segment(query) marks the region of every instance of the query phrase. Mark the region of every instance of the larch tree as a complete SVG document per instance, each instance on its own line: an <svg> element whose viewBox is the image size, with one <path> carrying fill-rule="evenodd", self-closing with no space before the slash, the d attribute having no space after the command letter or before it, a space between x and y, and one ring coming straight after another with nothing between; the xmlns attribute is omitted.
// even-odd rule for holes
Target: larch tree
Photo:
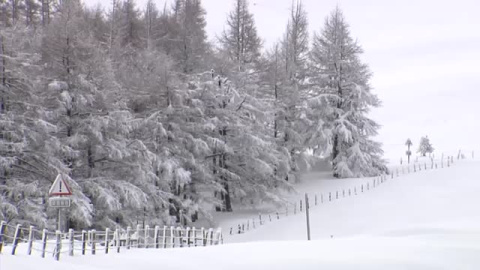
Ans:
<svg viewBox="0 0 480 270"><path fill-rule="evenodd" d="M223 203L223 207L216 208L217 210L232 211L232 202L235 191L235 183L240 177L234 171L233 161L236 157L235 152L238 133L239 115L233 108L241 102L249 104L256 98L259 80L258 69L258 62L260 55L261 41L258 36L253 16L250 12L247 0L235 0L233 9L227 17L226 28L219 39L221 45L220 55L224 56L222 72L216 76L212 74L216 87L210 89L215 93L211 112L221 121L216 121L216 137L221 147L214 146L214 158L212 159L215 172L223 188L218 194Z"/></svg>
<svg viewBox="0 0 480 270"><path fill-rule="evenodd" d="M41 36L32 32L26 27L18 25L14 28L5 28L0 30L0 219L10 222L14 221L29 224L38 224L43 226L47 224L45 197L50 178L55 176L55 168L52 163L61 163L61 160L49 155L44 150L44 146L55 139L51 134L56 129L44 120L44 113L48 110L41 104L39 96L43 94L41 90L41 84L37 77L42 74L42 67L39 54Z"/></svg>
<svg viewBox="0 0 480 270"><path fill-rule="evenodd" d="M227 17L226 25L227 27L222 34L220 38L220 42L223 48L230 59L236 65L237 69L241 71L245 70L245 65L256 62L260 55L260 51L262 42L258 35L254 20L253 15L249 10L249 4L248 0L235 0L233 9Z"/></svg>
<svg viewBox="0 0 480 270"><path fill-rule="evenodd" d="M206 13L203 8L200 0L185 0L179 21L181 31L180 34L180 41L181 39L180 48L181 52L179 61L182 66L183 72L187 74L191 73L195 71L199 71L205 68L202 64L204 58L207 52L207 37L205 28L206 26L206 22L205 17Z"/></svg>
<svg viewBox="0 0 480 270"><path fill-rule="evenodd" d="M299 160L306 147L305 134L306 125L304 121L305 109L305 99L307 92L306 77L307 63L309 48L308 16L304 7L301 1L292 1L292 5L286 31L283 42L283 51L285 75L284 81L280 90L280 98L281 102L280 110L277 114L277 119L283 127L283 145L289 151L291 160L292 176L295 176L298 172L298 163L303 161Z"/></svg>
<svg viewBox="0 0 480 270"><path fill-rule="evenodd" d="M350 28L344 17L343 12L337 7L326 19L322 30L315 34L310 58L312 65L311 70L313 71L312 78L316 95L325 97L325 105L330 107L325 115L326 123L325 128L331 129L331 137L327 140L331 146L331 157L333 168L333 176L338 177L360 177L377 175L386 170L385 164L381 157L383 153L380 144L371 139L376 135L380 126L366 115L373 108L380 106L380 102L377 96L373 93L369 82L371 75L367 65L359 59L363 51L359 44L351 37Z"/></svg>

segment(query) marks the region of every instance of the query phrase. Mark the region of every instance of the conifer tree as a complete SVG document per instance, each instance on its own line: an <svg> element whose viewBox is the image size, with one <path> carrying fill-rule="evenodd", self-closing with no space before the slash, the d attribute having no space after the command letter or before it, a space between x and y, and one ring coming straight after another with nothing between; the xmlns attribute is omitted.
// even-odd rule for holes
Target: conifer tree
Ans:
<svg viewBox="0 0 480 270"><path fill-rule="evenodd" d="M232 62L235 63L236 68L241 71L245 70L245 65L252 63L258 60L260 54L261 44L261 40L258 36L254 20L253 15L249 10L249 4L248 0L235 0L233 9L228 15L226 23L227 27L220 37L220 41L224 50Z"/></svg>
<svg viewBox="0 0 480 270"><path fill-rule="evenodd" d="M312 79L317 96L323 97L326 102L326 128L331 129L331 138L327 141L331 142L331 158L335 177L352 177L373 176L378 174L386 169L382 156L381 145L370 138L378 133L379 125L367 117L367 113L373 108L380 106L380 102L377 96L373 94L369 82L371 75L367 65L361 62L360 55L363 51L359 44L351 37L350 29L341 10L337 7L326 19L323 29L315 35L310 59L312 63L311 70L313 70Z"/></svg>

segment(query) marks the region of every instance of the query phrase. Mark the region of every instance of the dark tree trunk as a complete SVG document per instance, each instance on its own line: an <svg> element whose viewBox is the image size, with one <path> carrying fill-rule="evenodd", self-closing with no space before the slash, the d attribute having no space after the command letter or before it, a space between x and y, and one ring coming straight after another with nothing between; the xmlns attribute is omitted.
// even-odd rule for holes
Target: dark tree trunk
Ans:
<svg viewBox="0 0 480 270"><path fill-rule="evenodd" d="M230 194L229 185L226 177L223 177L224 183L224 187L225 191L224 198L225 211L228 212L232 212L231 198ZM222 157L222 167L225 169L227 169L226 160L226 154L223 154Z"/></svg>
<svg viewBox="0 0 480 270"><path fill-rule="evenodd" d="M339 178L340 176L338 172L337 171L337 163L336 158L337 158L339 154L338 147L338 135L334 135L333 147L332 154L332 159L333 171L334 171L333 175L335 178Z"/></svg>

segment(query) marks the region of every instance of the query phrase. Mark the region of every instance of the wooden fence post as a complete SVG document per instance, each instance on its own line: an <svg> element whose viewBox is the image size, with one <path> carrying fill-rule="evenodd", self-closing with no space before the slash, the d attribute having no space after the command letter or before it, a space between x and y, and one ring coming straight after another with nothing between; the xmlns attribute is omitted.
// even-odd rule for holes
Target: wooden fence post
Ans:
<svg viewBox="0 0 480 270"><path fill-rule="evenodd" d="M47 236L48 238L47 233L48 233L46 229L43 229L42 234L42 240L41 257L44 258L45 258L46 249L47 241Z"/></svg>
<svg viewBox="0 0 480 270"><path fill-rule="evenodd" d="M84 230L82 230L82 240L81 238L82 244L82 255L85 255L86 253L86 246L87 236L87 232Z"/></svg>
<svg viewBox="0 0 480 270"><path fill-rule="evenodd" d="M121 248L120 239L120 233L118 228L116 228L115 232L115 236L116 240L115 243L117 251L117 253L120 253L120 246Z"/></svg>
<svg viewBox="0 0 480 270"><path fill-rule="evenodd" d="M201 235L202 245L205 246L206 246L206 243L205 230L203 226L201 229Z"/></svg>
<svg viewBox="0 0 480 270"><path fill-rule="evenodd" d="M30 255L32 254L32 250L34 238L34 232L33 230L34 226L30 226L29 229L28 241L27 254Z"/></svg>
<svg viewBox="0 0 480 270"><path fill-rule="evenodd" d="M323 192L321 195L321 202L323 205Z"/></svg>
<svg viewBox="0 0 480 270"><path fill-rule="evenodd" d="M180 241L180 247L183 247L183 234L184 232L182 228L181 227L177 227L178 240Z"/></svg>
<svg viewBox="0 0 480 270"><path fill-rule="evenodd" d="M219 228L216 233L217 237L216 238L216 245L223 244L223 240L222 233L221 229Z"/></svg>
<svg viewBox="0 0 480 270"><path fill-rule="evenodd" d="M60 257L61 249L61 231L57 230L56 233L56 246L54 254L54 257L56 261L59 261Z"/></svg>
<svg viewBox="0 0 480 270"><path fill-rule="evenodd" d="M214 245L213 244L214 238L213 240L214 233L212 228L209 229L210 239L210 245Z"/></svg>
<svg viewBox="0 0 480 270"><path fill-rule="evenodd" d="M174 239L175 235L174 237L175 231L174 233L174 228L172 225L170 228L170 242L171 248L174 248L175 246L175 237Z"/></svg>
<svg viewBox="0 0 480 270"><path fill-rule="evenodd" d="M69 229L69 256L74 256L74 231L73 229Z"/></svg>
<svg viewBox="0 0 480 270"><path fill-rule="evenodd" d="M140 234L141 230L141 226L140 224L136 226L136 230L137 242L137 248L140 248L141 247L141 243L140 238L141 240Z"/></svg>
<svg viewBox="0 0 480 270"><path fill-rule="evenodd" d="M165 226L163 227L162 238L162 247L165 249L167 247L166 236L167 226Z"/></svg>
<svg viewBox="0 0 480 270"><path fill-rule="evenodd" d="M259 214L259 224L261 227L262 223L262 216L263 215Z"/></svg>
<svg viewBox="0 0 480 270"><path fill-rule="evenodd" d="M210 242L210 235L209 233L211 229L207 230L205 232L205 246L208 246Z"/></svg>
<svg viewBox="0 0 480 270"><path fill-rule="evenodd" d="M14 235L12 249L12 253L10 254L15 255L16 250L19 240L21 228L21 226L19 223L16 227L15 233Z"/></svg>
<svg viewBox="0 0 480 270"><path fill-rule="evenodd" d="M317 194L315 194L315 206L317 206Z"/></svg>
<svg viewBox="0 0 480 270"><path fill-rule="evenodd" d="M91 230L91 249L92 247L91 253L92 255L96 255L96 230Z"/></svg>
<svg viewBox="0 0 480 270"><path fill-rule="evenodd" d="M309 212L309 208L308 195L309 194L305 193L305 207L306 215L307 231L307 240L310 241L310 227Z"/></svg>
<svg viewBox="0 0 480 270"><path fill-rule="evenodd" d="M185 240L183 239L186 239L186 246L188 247L190 246L189 242L190 234L190 227L187 227L186 229L185 227L184 236L182 239L184 242ZM239 226L240 228L240 225Z"/></svg>
<svg viewBox="0 0 480 270"><path fill-rule="evenodd" d="M147 225L145 226L144 239L144 248L146 248L147 250L149 243L148 245L149 231L150 230L149 225Z"/></svg>
<svg viewBox="0 0 480 270"><path fill-rule="evenodd" d="M276 212L277 220L279 220L279 212Z"/></svg>
<svg viewBox="0 0 480 270"><path fill-rule="evenodd" d="M196 229L194 226L191 231L190 240L189 239L189 244L193 244L193 246L197 246L196 241Z"/></svg>
<svg viewBox="0 0 480 270"><path fill-rule="evenodd" d="M159 225L155 226L154 233L154 248L157 249L159 248L159 240L158 242L159 238L158 240L159 236L159 226L157 226Z"/></svg>
<svg viewBox="0 0 480 270"><path fill-rule="evenodd" d="M339 195L339 193L337 189L336 194L336 198L338 201Z"/></svg>
<svg viewBox="0 0 480 270"><path fill-rule="evenodd" d="M131 244L130 237L131 228L132 227L128 226L126 232L126 248L129 249L131 248Z"/></svg>
<svg viewBox="0 0 480 270"><path fill-rule="evenodd" d="M109 234L110 232L109 228L106 228L105 231L105 254L108 254L109 250Z"/></svg>
<svg viewBox="0 0 480 270"><path fill-rule="evenodd" d="M302 200L300 200L300 212L302 212L303 211L302 206L303 202L302 204Z"/></svg>
<svg viewBox="0 0 480 270"><path fill-rule="evenodd" d="M1 255L2 251L4 239L5 238L4 235L6 228L6 223L5 221L1 221L0 224L0 253Z"/></svg>

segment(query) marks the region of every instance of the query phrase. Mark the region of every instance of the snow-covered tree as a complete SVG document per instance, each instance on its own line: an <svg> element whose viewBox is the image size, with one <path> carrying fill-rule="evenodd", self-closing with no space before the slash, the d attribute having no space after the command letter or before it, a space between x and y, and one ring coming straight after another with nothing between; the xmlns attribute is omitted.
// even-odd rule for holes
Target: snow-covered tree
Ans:
<svg viewBox="0 0 480 270"><path fill-rule="evenodd" d="M422 156L426 156L426 154L430 154L434 152L434 149L428 137L429 136L425 136L420 139L419 147L417 152L421 154Z"/></svg>
<svg viewBox="0 0 480 270"><path fill-rule="evenodd" d="M305 77L305 73L307 66L307 61L309 49L308 17L304 6L301 0L292 0L292 6L290 11L290 15L283 43L283 48L285 60L285 67L287 79L292 80L301 80Z"/></svg>
<svg viewBox="0 0 480 270"><path fill-rule="evenodd" d="M253 15L249 10L249 4L248 0L235 0L233 9L228 16L226 23L227 27L221 35L220 40L222 46L230 60L234 63L238 70L245 71L245 65L256 62L260 56L261 40L257 33L257 31L254 20Z"/></svg>
<svg viewBox="0 0 480 270"><path fill-rule="evenodd" d="M136 0L110 0L111 6L105 15L100 7L86 8L81 0L0 0L0 219L30 225L53 227L56 214L47 207L47 191L58 172L64 174L73 190L72 206L67 215L68 226L73 228L131 226L142 220L152 224L191 224L201 217L209 217L211 209L233 212L236 204L282 203L281 191L290 190L300 167L308 166L310 149L320 156L330 154L336 139L337 156L334 160L337 175L372 175L382 169L380 145L372 140L378 125L365 116L370 107L379 105L368 84L369 72L357 57L360 52L338 17L329 18L325 33L315 39L316 48L309 54L306 9L300 1L293 1L286 33L273 49L262 55L261 43L247 0L236 0L217 48L207 42L205 13L200 0L177 0L160 10L149 0L143 13L135 6Z"/></svg>
<svg viewBox="0 0 480 270"><path fill-rule="evenodd" d="M386 169L382 156L381 144L370 139L376 135L380 126L366 115L370 110L381 105L378 97L373 93L369 82L371 75L367 65L361 62L360 55L363 51L359 44L351 37L350 29L341 10L337 7L326 19L323 29L315 35L310 59L312 64L311 68L313 88L310 94L313 98L322 99L325 105L329 107L325 112L326 128L331 129L331 137L328 141L331 145L331 155L333 167L335 177L357 177L377 175Z"/></svg>

